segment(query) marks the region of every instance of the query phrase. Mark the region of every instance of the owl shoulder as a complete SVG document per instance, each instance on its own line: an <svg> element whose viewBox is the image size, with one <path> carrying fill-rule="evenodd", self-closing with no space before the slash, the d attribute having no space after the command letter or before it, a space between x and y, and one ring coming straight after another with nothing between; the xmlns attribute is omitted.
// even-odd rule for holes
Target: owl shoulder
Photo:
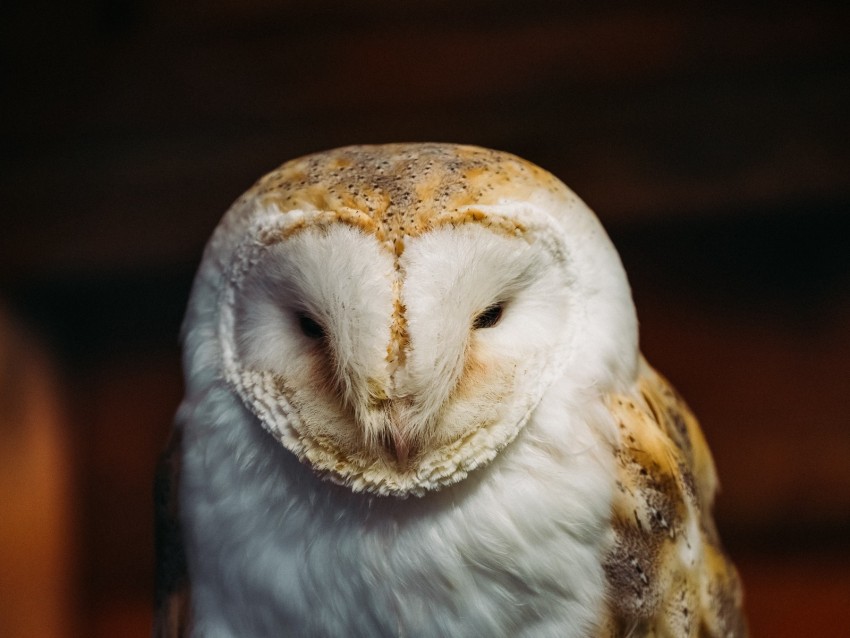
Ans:
<svg viewBox="0 0 850 638"><path fill-rule="evenodd" d="M603 635L746 636L746 628L742 611L742 591L737 572L721 546L711 509L718 484L714 465L706 440L693 413L667 380L642 360L640 374L632 393L609 396L609 405L620 433L614 450L617 477L612 512L614 541L605 561L609 598L609 614Z"/></svg>
<svg viewBox="0 0 850 638"><path fill-rule="evenodd" d="M190 592L187 568L178 510L178 503L181 457L182 427L178 422L173 429L166 447L157 464L154 485L156 572L155 577L155 610L153 634L154 638L181 638L188 635Z"/></svg>

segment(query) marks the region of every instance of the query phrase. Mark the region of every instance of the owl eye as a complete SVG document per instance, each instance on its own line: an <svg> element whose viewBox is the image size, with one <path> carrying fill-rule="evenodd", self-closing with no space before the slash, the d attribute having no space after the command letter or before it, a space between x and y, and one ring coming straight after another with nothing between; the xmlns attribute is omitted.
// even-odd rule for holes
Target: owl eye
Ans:
<svg viewBox="0 0 850 638"><path fill-rule="evenodd" d="M505 303L499 302L491 305L475 317L473 324L473 329L481 329L493 327L498 323L502 315Z"/></svg>
<svg viewBox="0 0 850 638"><path fill-rule="evenodd" d="M325 331L321 324L308 315L303 313L298 313L298 320L299 326L303 334L310 339L317 340L325 338Z"/></svg>

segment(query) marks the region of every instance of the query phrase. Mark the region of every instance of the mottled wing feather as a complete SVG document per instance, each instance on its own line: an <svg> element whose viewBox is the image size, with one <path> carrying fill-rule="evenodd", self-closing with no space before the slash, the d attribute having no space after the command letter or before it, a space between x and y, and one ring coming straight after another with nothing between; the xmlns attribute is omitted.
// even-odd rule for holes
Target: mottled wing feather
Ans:
<svg viewBox="0 0 850 638"><path fill-rule="evenodd" d="M157 466L154 489L155 509L155 534L156 560L154 638L178 638L188 635L189 605L189 585L178 513L178 493L181 452L181 429L178 423L174 429L166 449L162 455Z"/></svg>
<svg viewBox="0 0 850 638"><path fill-rule="evenodd" d="M615 451L618 476L613 508L614 545L604 563L609 586L609 614L602 636L737 637L747 635L742 610L742 589L735 569L724 553L716 531L711 510L718 483L711 455L696 418L670 384L644 361L635 394L611 396L610 406L619 428L619 445Z"/></svg>

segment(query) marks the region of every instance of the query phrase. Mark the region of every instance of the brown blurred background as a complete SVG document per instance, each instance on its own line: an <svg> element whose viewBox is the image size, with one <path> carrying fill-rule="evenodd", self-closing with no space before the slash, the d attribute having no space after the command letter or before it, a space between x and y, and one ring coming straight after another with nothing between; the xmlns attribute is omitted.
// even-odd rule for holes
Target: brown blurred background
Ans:
<svg viewBox="0 0 850 638"><path fill-rule="evenodd" d="M599 214L618 246L631 276L646 356L676 384L702 419L723 481L718 521L745 580L754 636L850 636L850 33L848 3L773 3L725 6L652 1L636 4L485 0L243 1L82 0L55 4L37 0L3 6L2 33L2 156L0 186L0 637L147 636L150 628L153 565L151 483L154 463L181 395L178 329L193 272L206 239L226 207L261 174L295 155L350 143L427 140L475 143L515 152L551 170L576 190Z"/></svg>

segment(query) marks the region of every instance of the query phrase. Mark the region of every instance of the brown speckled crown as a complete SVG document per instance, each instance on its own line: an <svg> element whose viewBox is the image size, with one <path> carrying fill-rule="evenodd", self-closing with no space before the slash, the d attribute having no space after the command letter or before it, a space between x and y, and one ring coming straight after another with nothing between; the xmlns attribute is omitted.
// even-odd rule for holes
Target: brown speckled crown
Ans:
<svg viewBox="0 0 850 638"><path fill-rule="evenodd" d="M399 255L404 251L404 237L415 237L442 225L476 222L492 225L512 235L517 228L516 221L504 219L489 220L473 207L494 205L508 197L517 201L531 192L546 188L558 193L564 193L564 186L549 173L513 155L475 147L444 144L392 144L381 146L353 146L308 156L288 162L259 181L250 193L263 203L272 203L283 211L307 208L336 212L341 219L375 236L394 254Z"/></svg>

